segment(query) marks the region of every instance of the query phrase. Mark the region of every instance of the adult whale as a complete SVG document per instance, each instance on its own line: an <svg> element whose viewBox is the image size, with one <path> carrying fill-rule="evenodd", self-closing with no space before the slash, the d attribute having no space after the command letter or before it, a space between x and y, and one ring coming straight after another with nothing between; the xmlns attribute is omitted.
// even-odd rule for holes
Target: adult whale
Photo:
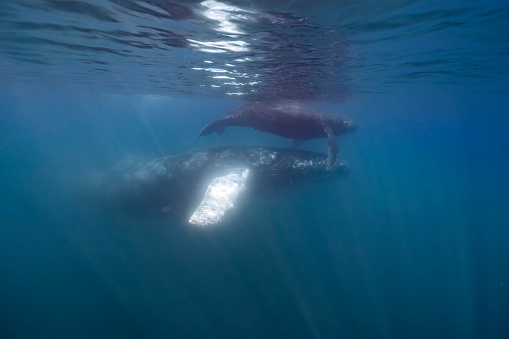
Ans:
<svg viewBox="0 0 509 339"><path fill-rule="evenodd" d="M186 219L192 224L203 226L216 224L222 221L225 216L235 210L239 202L254 194L265 194L282 189L288 189L304 182L309 181L329 179L347 174L349 166L338 160L330 169L326 168L327 159L325 154L292 149L255 147L224 147L197 150L181 154L164 157L148 161L119 166L105 174L95 187L99 189L99 198L100 206L145 217L172 215Z"/></svg>
<svg viewBox="0 0 509 339"><path fill-rule="evenodd" d="M331 168L336 161L338 150L336 136L345 133L355 131L358 126L352 121L339 115L323 113L310 110L293 101L280 101L276 102L263 102L249 103L235 109L224 117L211 123L202 129L199 136L204 136L215 132L221 135L227 126L232 126L253 127L254 129L293 139L295 147L306 139L324 138L328 138L328 151L327 168Z"/></svg>

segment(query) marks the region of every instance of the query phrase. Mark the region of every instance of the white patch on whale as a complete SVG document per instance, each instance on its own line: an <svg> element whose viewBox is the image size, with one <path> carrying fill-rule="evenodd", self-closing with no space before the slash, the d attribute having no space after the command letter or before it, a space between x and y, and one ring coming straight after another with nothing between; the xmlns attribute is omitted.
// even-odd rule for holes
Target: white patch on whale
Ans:
<svg viewBox="0 0 509 339"><path fill-rule="evenodd" d="M246 190L245 184L249 175L250 170L246 168L238 168L231 171L227 174L213 179L208 186L203 199L190 218L189 223L199 226L208 226L221 222L226 212L234 207L242 193Z"/></svg>

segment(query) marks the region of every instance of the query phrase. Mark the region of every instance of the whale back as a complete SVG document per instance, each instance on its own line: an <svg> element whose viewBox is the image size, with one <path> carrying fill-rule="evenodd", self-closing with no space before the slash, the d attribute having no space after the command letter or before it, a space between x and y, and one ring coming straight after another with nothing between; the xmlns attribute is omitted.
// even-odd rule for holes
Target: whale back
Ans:
<svg viewBox="0 0 509 339"><path fill-rule="evenodd" d="M289 100L248 103L233 110L223 118L212 123L205 127L200 134L200 136L209 134L214 131L221 134L226 126L230 126L251 127L258 130L293 139L304 139L327 138L327 134L324 129L324 125L329 125L332 129L335 135L345 134L356 130L357 126L353 121L345 117L335 114L322 113L308 108L297 102Z"/></svg>

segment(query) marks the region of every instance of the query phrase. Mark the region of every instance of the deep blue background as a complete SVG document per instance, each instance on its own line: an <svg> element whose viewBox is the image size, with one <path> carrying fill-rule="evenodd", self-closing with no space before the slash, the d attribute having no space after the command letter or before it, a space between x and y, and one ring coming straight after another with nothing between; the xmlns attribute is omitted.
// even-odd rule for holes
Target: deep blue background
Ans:
<svg viewBox="0 0 509 339"><path fill-rule="evenodd" d="M505 95L465 93L460 90L415 88L385 94L357 94L344 105L314 104L316 108L345 115L360 123L357 133L340 137L340 155L353 166L347 179L303 187L294 192L256 200L232 223L206 230L169 222L125 219L119 216L99 214L88 206L79 193L93 172L104 169L128 155L160 156L203 147L234 144L288 146L289 140L241 128L229 128L222 137L195 138L202 125L218 117L242 102L198 98L170 98L103 95L77 88L49 88L14 86L5 88L1 93L0 165L0 337L190 337L255 338L264 337L333 338L509 338L509 307L508 138L509 114ZM323 139L306 143L307 150L326 151Z"/></svg>

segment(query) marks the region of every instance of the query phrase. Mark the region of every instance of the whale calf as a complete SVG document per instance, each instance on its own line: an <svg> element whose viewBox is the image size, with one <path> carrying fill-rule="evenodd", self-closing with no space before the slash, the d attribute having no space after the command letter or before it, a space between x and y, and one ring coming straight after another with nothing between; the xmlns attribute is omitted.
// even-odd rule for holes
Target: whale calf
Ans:
<svg viewBox="0 0 509 339"><path fill-rule="evenodd" d="M208 226L221 223L232 211L236 210L240 201L255 194L268 194L277 190L286 190L308 181L329 179L347 174L350 167L341 161L336 161L331 168L327 168L327 156L324 154L294 149L257 147L224 147L197 150L117 167L113 170L108 171L97 185L101 204L115 210L139 216L160 216L173 215L199 226Z"/></svg>
<svg viewBox="0 0 509 339"><path fill-rule="evenodd" d="M284 137L294 139L295 147L305 139L328 138L328 151L327 168L331 168L336 161L338 150L336 136L346 133L355 131L358 126L351 120L341 116L313 111L304 107L298 103L293 101L281 101L277 102L259 102L246 104L231 111L228 115L205 126L198 136L205 136L215 132L221 135L227 126L233 126L252 127L257 130L270 133Z"/></svg>

